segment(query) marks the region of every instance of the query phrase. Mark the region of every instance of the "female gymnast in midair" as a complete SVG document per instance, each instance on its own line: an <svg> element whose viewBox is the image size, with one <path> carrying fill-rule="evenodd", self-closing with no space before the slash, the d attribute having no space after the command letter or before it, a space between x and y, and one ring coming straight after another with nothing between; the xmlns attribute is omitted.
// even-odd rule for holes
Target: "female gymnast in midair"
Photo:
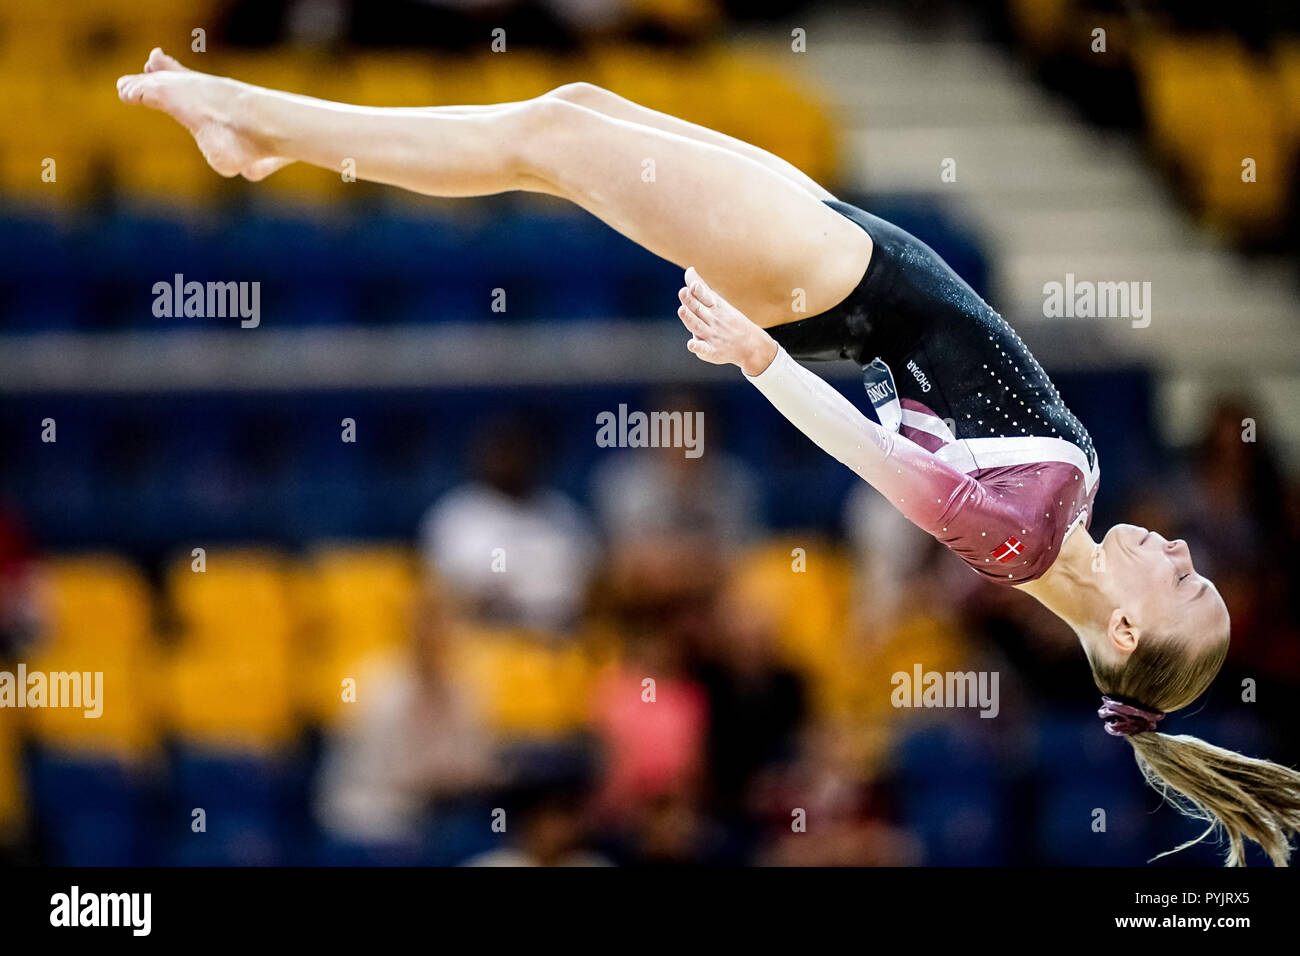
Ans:
<svg viewBox="0 0 1300 956"><path fill-rule="evenodd" d="M641 106L588 83L569 84L531 100L487 106L388 109L351 106L271 90L192 71L155 48L141 74L122 76L117 85L121 100L165 111L189 130L207 161L220 174L258 180L297 160L338 172L350 157L358 177L437 197L470 197L520 190L556 195L577 204L652 252L686 269L678 314L692 335L686 347L706 363L735 364L784 416L983 576L1031 594L1075 630L1103 698L1099 713L1109 734L1128 738L1145 779L1183 812L1210 825L1193 843L1219 831L1228 837L1227 865L1245 864L1244 839L1254 840L1279 866L1288 862L1291 836L1300 830L1300 772L1184 736L1156 732L1167 713L1188 706L1206 690L1227 656L1230 616L1214 585L1195 571L1185 543L1133 525L1117 524L1098 543L1088 531L1099 474L1092 441L1013 329L928 247L896 226L842 202L788 163L750 144ZM794 359L848 358L860 363L880 425ZM655 161L655 182L640 176L646 159Z"/></svg>

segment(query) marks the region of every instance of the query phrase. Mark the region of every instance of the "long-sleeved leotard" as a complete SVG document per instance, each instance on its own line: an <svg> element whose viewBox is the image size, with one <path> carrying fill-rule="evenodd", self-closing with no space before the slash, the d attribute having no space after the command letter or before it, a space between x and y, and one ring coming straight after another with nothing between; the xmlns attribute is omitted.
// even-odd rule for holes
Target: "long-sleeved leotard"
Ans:
<svg viewBox="0 0 1300 956"><path fill-rule="evenodd" d="M746 376L779 411L814 442L881 492L905 517L944 544L977 571L1003 584L1017 584L1037 578L1051 565L1066 534L1077 520L1088 521L1096 485L1086 480L1087 461L1078 447L1059 439L1037 439L1035 461L972 467L976 456L987 458L977 439L947 441L933 433L947 429L942 421L903 406L903 420L914 422L908 427L939 439L934 451L869 419L830 384L796 362L782 347L769 367L757 376ZM1021 457L1004 446L1001 457Z"/></svg>
<svg viewBox="0 0 1300 956"><path fill-rule="evenodd" d="M871 420L827 382L799 364L781 347L769 368L748 380L797 428L873 486L910 520L953 551L975 570L1002 584L1020 584L1040 577L1054 562L1067 533L1079 522L1090 523L1099 474L1095 453L1054 434L1033 434L1053 427L1024 428L1014 419L1015 433L996 432L982 437L961 425L985 408L985 390L1005 401L1023 402L1009 389L950 389L943 407L953 418L943 419L917 397L900 397L887 365L866 366L867 391L889 429ZM944 368L938 362L927 365L934 382L907 358L909 393L943 395ZM1014 347L1008 327L998 318L1001 328L987 340L998 355ZM924 336L909 354L938 347ZM1054 420L1045 407L1042 415L1022 411L1040 422ZM990 357L974 352L964 364ZM1050 402L1063 409L1052 388ZM891 356L900 365L907 355Z"/></svg>
<svg viewBox="0 0 1300 956"><path fill-rule="evenodd" d="M843 302L824 313L767 330L783 348L770 368L751 381L813 440L880 490L905 516L945 544L978 571L1003 584L1019 584L1041 576L1054 561L1066 534L1077 522L1089 522L1099 479L1097 457L1087 432L1013 328L978 296L932 249L902 229L849 204L829 200L826 204L864 229L873 238L872 256L861 281ZM797 364L794 360L850 359L862 366L866 388L881 424L869 420L829 385Z"/></svg>

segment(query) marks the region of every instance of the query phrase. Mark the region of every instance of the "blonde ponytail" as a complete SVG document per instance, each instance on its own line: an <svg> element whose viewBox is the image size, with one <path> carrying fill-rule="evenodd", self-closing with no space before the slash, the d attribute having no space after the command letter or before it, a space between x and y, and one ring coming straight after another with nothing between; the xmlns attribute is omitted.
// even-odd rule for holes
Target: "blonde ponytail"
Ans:
<svg viewBox="0 0 1300 956"><path fill-rule="evenodd" d="M1145 732L1128 737L1145 780L1183 814L1209 824L1203 834L1160 856L1182 850L1218 832L1227 838L1226 866L1245 866L1244 839L1254 840L1278 867L1288 865L1290 836L1300 831L1300 773L1287 767L1220 748L1193 736Z"/></svg>
<svg viewBox="0 0 1300 956"><path fill-rule="evenodd" d="M1269 761L1248 757L1190 736L1159 733L1153 728L1165 713L1187 706L1205 691L1226 658L1228 639L1226 633L1221 640L1204 642L1199 651L1189 649L1189 642L1154 635L1141 640L1121 668L1109 669L1092 662L1093 678L1103 694L1116 699L1104 702L1101 715L1107 719L1109 732L1128 738L1144 779L1181 813L1209 824L1203 834L1160 856L1182 850L1216 834L1227 838L1228 848L1225 861L1227 866L1245 866L1245 840L1255 841L1278 867L1288 865L1291 837L1300 832L1300 772ZM1116 706L1118 700L1133 704Z"/></svg>

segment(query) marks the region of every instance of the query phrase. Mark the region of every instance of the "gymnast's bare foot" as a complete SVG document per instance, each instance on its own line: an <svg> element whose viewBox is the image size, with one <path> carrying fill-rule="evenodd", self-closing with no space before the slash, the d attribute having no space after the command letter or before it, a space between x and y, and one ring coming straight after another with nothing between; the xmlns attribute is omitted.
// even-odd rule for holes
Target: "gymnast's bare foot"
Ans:
<svg viewBox="0 0 1300 956"><path fill-rule="evenodd" d="M122 102L144 105L167 113L190 131L204 157L217 173L228 177L241 174L251 180L259 180L292 161L268 155L247 132L240 130L233 119L233 108L241 86L234 81L190 70L157 47L151 51L143 73L119 77L117 89Z"/></svg>

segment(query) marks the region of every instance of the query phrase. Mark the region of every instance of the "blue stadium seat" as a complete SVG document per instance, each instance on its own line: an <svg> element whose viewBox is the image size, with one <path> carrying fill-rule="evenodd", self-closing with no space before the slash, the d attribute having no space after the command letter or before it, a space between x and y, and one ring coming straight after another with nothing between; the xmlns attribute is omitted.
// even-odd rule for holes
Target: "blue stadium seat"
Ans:
<svg viewBox="0 0 1300 956"><path fill-rule="evenodd" d="M484 258L494 260L503 279L497 284L506 290L510 314L526 319L580 320L609 318L616 315L619 277L608 251L608 230L586 215L529 213L490 221L476 238L475 251Z"/></svg>
<svg viewBox="0 0 1300 956"><path fill-rule="evenodd" d="M974 865L999 865L1006 862L1008 824L1003 795L999 788L989 784L967 782L959 787L905 786L903 792L903 822L917 833L925 845L925 865L955 866Z"/></svg>
<svg viewBox="0 0 1300 956"><path fill-rule="evenodd" d="M472 253L468 247L473 232L463 221L437 215L420 216L381 214L352 222L344 239L348 252L347 273L360 300L360 321L408 323L473 320L491 316L491 289L499 285L500 263L493 257Z"/></svg>
<svg viewBox="0 0 1300 956"><path fill-rule="evenodd" d="M41 750L32 757L29 777L40 831L48 842L55 864L69 866L133 865L144 862L145 842L142 826L147 803L143 781L128 766L111 759L86 757Z"/></svg>
<svg viewBox="0 0 1300 956"><path fill-rule="evenodd" d="M349 278L350 268L344 230L336 223L301 217L256 215L243 217L224 233L226 270L210 279L259 282L261 321L268 328L291 326L342 323L359 317L358 304L353 301Z"/></svg>
<svg viewBox="0 0 1300 956"><path fill-rule="evenodd" d="M212 274L213 246L209 228L197 220L184 220L163 212L146 209L119 210L87 222L87 247L83 268L88 270L94 298L94 323L101 328L140 327L164 329L207 326L209 318L177 316L159 317L153 315L156 283L173 284L177 273L187 282L235 278Z"/></svg>
<svg viewBox="0 0 1300 956"><path fill-rule="evenodd" d="M286 837L293 834L290 809L300 785L293 762L267 755L216 752L184 747L177 752L173 764L175 788L173 813L186 826L169 845L169 862L181 865L274 865L290 862ZM206 832L195 833L189 825L195 808L204 809Z"/></svg>
<svg viewBox="0 0 1300 956"><path fill-rule="evenodd" d="M961 721L948 724L936 724L910 732L895 752L899 773L906 780L919 783L952 781L963 785L989 783L1000 775L996 750L988 729Z"/></svg>
<svg viewBox="0 0 1300 956"><path fill-rule="evenodd" d="M85 259L79 235L48 218L7 214L0 219L0 329L6 331L60 331L74 329L83 324L89 311L88 291L83 281Z"/></svg>

